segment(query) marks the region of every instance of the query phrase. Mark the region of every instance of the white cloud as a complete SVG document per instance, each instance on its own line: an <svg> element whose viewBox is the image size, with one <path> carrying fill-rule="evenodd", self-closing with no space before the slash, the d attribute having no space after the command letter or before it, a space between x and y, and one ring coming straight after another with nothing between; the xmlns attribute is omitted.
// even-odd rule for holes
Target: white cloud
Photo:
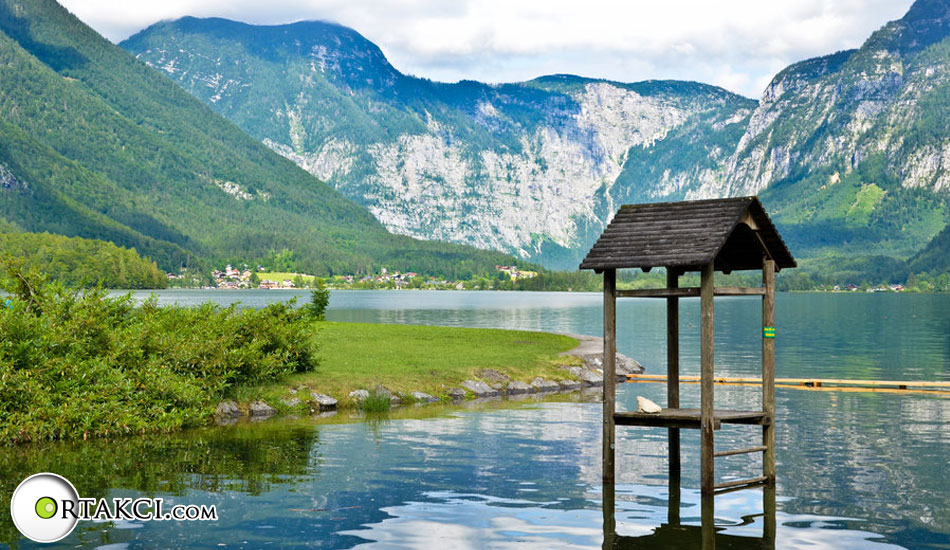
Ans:
<svg viewBox="0 0 950 550"><path fill-rule="evenodd" d="M876 28L905 14L912 0L671 0L542 0L273 0L263 3L256 0L139 0L130 3L111 0L61 0L66 7L108 38L118 41L158 20L185 16L218 16L259 24L279 24L305 19L329 20L350 26L380 46L399 71L449 82L465 78L494 82L517 81L555 72L630 81L660 78L695 80L716 84L750 96L758 96L772 75L783 67L801 59L859 46Z"/></svg>

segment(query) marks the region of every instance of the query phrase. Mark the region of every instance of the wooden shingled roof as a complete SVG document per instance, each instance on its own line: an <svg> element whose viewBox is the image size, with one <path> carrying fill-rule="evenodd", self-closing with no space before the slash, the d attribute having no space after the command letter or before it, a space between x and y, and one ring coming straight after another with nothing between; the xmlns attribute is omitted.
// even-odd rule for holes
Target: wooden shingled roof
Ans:
<svg viewBox="0 0 950 550"><path fill-rule="evenodd" d="M761 269L764 254L774 259L777 270L796 267L795 261L758 199L752 196L692 201L623 205L581 264L579 269L592 269L599 272L605 269L667 267L693 271L712 261L717 271Z"/></svg>

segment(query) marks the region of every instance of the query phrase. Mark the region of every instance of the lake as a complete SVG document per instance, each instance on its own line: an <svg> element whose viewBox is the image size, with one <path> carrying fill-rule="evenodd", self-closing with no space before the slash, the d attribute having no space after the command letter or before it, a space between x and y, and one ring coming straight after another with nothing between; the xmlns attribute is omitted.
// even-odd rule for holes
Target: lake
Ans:
<svg viewBox="0 0 950 550"><path fill-rule="evenodd" d="M48 444L0 450L0 468L5 486L40 471L57 471L72 481L82 496L160 496L173 503L217 504L218 522L82 522L72 535L49 546L18 538L9 520L0 520L0 540L20 547L128 549L157 548L600 548L603 541L600 472L600 396L577 394L552 398L398 410L383 418L362 419L342 413L332 418L274 419L260 423L120 440ZM950 399L942 393L811 391L776 388L778 480L775 548L950 548L950 479L945 474L950 448ZM779 377L950 380L950 295L848 294L778 294L776 308L776 364ZM329 320L511 328L601 335L602 297L591 293L452 292L440 291L333 291L327 316ZM665 429L617 428L616 532L630 537L649 535L666 523L670 514ZM752 376L760 372L760 301L754 298L721 298L716 301L716 374ZM618 307L618 349L642 362L650 373L665 372L665 304L656 300L620 300ZM725 541L754 541L763 533L762 490L752 489L716 496L716 526ZM299 291L169 291L158 292L160 302L190 304L208 300L254 307L308 293ZM680 515L685 526L699 526L699 433L684 429ZM699 300L680 300L682 373L699 374ZM623 384L618 388L618 408L635 409L637 394L663 403L666 388L659 384ZM717 406L750 409L759 402L755 387L716 387ZM732 457L716 461L718 480L738 479L762 468L752 457ZM724 449L756 444L748 428L726 426L716 434ZM698 385L683 385L683 403L699 403ZM680 531L677 541L690 548L689 533Z"/></svg>

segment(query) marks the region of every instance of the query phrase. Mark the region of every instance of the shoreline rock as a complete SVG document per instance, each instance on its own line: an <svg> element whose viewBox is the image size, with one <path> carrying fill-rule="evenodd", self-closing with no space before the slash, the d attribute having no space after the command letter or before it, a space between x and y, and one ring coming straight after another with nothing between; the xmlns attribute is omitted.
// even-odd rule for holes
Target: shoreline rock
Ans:
<svg viewBox="0 0 950 550"><path fill-rule="evenodd" d="M556 382L550 381L545 379L541 377L537 377L533 379L530 385L539 393L555 392L560 389L560 385Z"/></svg>
<svg viewBox="0 0 950 550"><path fill-rule="evenodd" d="M348 397L352 398L358 403L360 403L369 397L370 395L369 391L363 389L359 389L353 391L348 394Z"/></svg>
<svg viewBox="0 0 950 550"><path fill-rule="evenodd" d="M461 383L461 386L474 394L477 398L492 397L498 396L502 393L497 389L493 388L484 382L475 380L466 380Z"/></svg>
<svg viewBox="0 0 950 550"><path fill-rule="evenodd" d="M249 416L254 417L269 417L277 414L277 410L265 402L260 400L258 400L251 403L248 410Z"/></svg>
<svg viewBox="0 0 950 550"><path fill-rule="evenodd" d="M439 400L429 394L422 392L414 391L409 394L417 403L431 403Z"/></svg>
<svg viewBox="0 0 950 550"><path fill-rule="evenodd" d="M598 337L565 333L565 335L579 340L579 345L572 349L561 353L560 355L580 358L586 370L600 373L601 379L603 375L603 339ZM615 364L618 381L626 379L626 374L640 374L645 371L644 367L636 360L617 351Z"/></svg>
<svg viewBox="0 0 950 550"><path fill-rule="evenodd" d="M215 417L219 419L232 419L241 417L243 414L236 403L233 401L227 400L229 401L223 401L218 404L215 411Z"/></svg>
<svg viewBox="0 0 950 550"><path fill-rule="evenodd" d="M323 412L336 409L338 402L337 400L327 395L315 392L311 393L311 403L316 406L316 410Z"/></svg>

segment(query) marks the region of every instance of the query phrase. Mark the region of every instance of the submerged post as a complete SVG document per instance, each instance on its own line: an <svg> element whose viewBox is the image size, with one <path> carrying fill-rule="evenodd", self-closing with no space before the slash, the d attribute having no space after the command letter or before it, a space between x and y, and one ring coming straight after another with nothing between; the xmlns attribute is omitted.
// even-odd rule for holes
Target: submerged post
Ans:
<svg viewBox="0 0 950 550"><path fill-rule="evenodd" d="M616 269L605 269L604 274L604 342L603 375L603 466L602 478L605 485L614 483L615 426L614 421L616 390L616 371L615 367L616 353Z"/></svg>
<svg viewBox="0 0 950 550"><path fill-rule="evenodd" d="M666 298L667 316L667 408L676 409L680 407L679 394L679 322L678 297L673 296ZM680 445L680 429L670 427L668 432L669 482L670 486L669 519L670 524L679 523L679 517L680 495L679 490L681 474ZM678 288L679 275L674 268L667 267L667 289L673 289Z"/></svg>
<svg viewBox="0 0 950 550"><path fill-rule="evenodd" d="M714 491L714 387L713 383L714 369L714 305L713 301L714 289L714 262L709 262L702 267L701 278L701 403L701 492L705 495L711 495ZM705 522L706 509L704 508L703 513Z"/></svg>
<svg viewBox="0 0 950 550"><path fill-rule="evenodd" d="M766 449L763 456L763 474L768 484L774 484L776 479L775 460L775 426L774 383L775 373L774 352L775 348L774 303L774 279L775 261L767 257L763 262L762 272L764 293L762 300L762 323L763 327L762 344L762 374L763 392L762 401L763 409L768 421L763 427L763 445Z"/></svg>

